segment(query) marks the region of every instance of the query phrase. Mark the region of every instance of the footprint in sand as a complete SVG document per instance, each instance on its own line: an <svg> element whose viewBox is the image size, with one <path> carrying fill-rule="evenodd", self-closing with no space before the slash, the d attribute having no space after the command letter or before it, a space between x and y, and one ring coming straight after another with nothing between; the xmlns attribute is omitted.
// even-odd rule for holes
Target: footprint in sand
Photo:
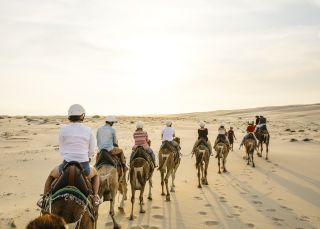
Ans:
<svg viewBox="0 0 320 229"><path fill-rule="evenodd" d="M277 210L275 209L266 209L266 211L271 212L275 212Z"/></svg>
<svg viewBox="0 0 320 229"><path fill-rule="evenodd" d="M256 198L260 197L257 195L252 195L251 197Z"/></svg>
<svg viewBox="0 0 320 229"><path fill-rule="evenodd" d="M193 197L198 200L203 200L203 198L197 196Z"/></svg>
<svg viewBox="0 0 320 229"><path fill-rule="evenodd" d="M242 207L236 205L232 207L234 207L234 208L238 209L242 209Z"/></svg>
<svg viewBox="0 0 320 229"><path fill-rule="evenodd" d="M246 225L250 228L254 228L255 226L255 225L251 223L247 223Z"/></svg>
<svg viewBox="0 0 320 229"><path fill-rule="evenodd" d="M212 207L212 204L205 204L205 207Z"/></svg>
<svg viewBox="0 0 320 229"><path fill-rule="evenodd" d="M207 215L207 212L199 211L201 212L197 212L201 215Z"/></svg>
<svg viewBox="0 0 320 229"><path fill-rule="evenodd" d="M153 215L152 217L156 219L164 219L164 216L162 215Z"/></svg>
<svg viewBox="0 0 320 229"><path fill-rule="evenodd" d="M276 222L281 222L285 220L279 218L273 217L272 216L272 220Z"/></svg>
<svg viewBox="0 0 320 229"><path fill-rule="evenodd" d="M216 225L218 225L220 223L216 221L206 221L205 224L209 226Z"/></svg>
<svg viewBox="0 0 320 229"><path fill-rule="evenodd" d="M257 204L262 204L262 202L260 201L252 201L252 203Z"/></svg>
<svg viewBox="0 0 320 229"><path fill-rule="evenodd" d="M156 206L152 206L153 209L160 209L162 207Z"/></svg>
<svg viewBox="0 0 320 229"><path fill-rule="evenodd" d="M234 213L231 215L236 216L240 216L240 214Z"/></svg>
<svg viewBox="0 0 320 229"><path fill-rule="evenodd" d="M113 227L113 222L109 222L105 223L105 226L109 228Z"/></svg>
<svg viewBox="0 0 320 229"><path fill-rule="evenodd" d="M280 207L286 210L290 211L294 210L285 206L281 205Z"/></svg>

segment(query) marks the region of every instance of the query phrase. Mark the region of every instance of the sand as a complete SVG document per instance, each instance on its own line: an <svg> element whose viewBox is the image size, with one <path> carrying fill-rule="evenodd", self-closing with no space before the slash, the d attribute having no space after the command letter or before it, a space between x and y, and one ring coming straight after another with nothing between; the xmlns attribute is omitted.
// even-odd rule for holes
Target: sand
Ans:
<svg viewBox="0 0 320 229"><path fill-rule="evenodd" d="M176 183L176 192L172 193L171 202L167 202L161 194L160 175L158 171L154 174L153 201L148 201L145 194L145 214L139 214L138 204L135 208L135 221L129 221L131 192L129 185L128 199L125 203L125 214L120 213L116 208L116 217L123 228L278 228L320 228L320 115L320 104L314 105L304 105L223 111L163 116L137 117L118 117L119 123L115 125L118 135L120 145L128 157L133 142L132 135L137 120L143 120L152 142L152 148L157 152L160 145L160 133L166 119L172 119L177 135L181 138L183 155L181 164L177 172ZM24 228L28 222L40 214L36 204L43 189L44 182L50 170L61 161L58 149L58 131L67 121L65 117L16 117L0 116L0 148L1 152L0 171L0 228ZM237 139L235 143L235 150L229 154L227 162L228 173L218 175L217 159L210 157L208 180L210 184L198 190L194 158L190 157L191 148L196 138L199 120L206 120L210 139L213 143L217 132L217 127L223 121L227 127L233 125ZM268 126L271 136L269 160L255 156L256 169L246 165L242 158L245 150L238 148L246 126L246 121L253 120L255 114L263 113L269 120ZM99 213L98 228L112 228L111 219L108 215L109 203L105 202L100 206ZM93 128L94 133L103 122L103 118L89 116L84 123ZM119 206L118 198L115 206ZM302 141L307 138L311 141Z"/></svg>

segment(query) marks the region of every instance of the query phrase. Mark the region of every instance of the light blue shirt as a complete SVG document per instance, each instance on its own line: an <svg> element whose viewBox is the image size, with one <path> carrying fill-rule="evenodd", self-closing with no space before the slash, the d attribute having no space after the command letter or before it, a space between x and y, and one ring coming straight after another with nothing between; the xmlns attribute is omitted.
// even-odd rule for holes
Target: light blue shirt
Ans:
<svg viewBox="0 0 320 229"><path fill-rule="evenodd" d="M99 127L97 131L97 137L96 135L97 141L97 145L99 149L100 150L105 149L109 151L110 151L114 148L113 144L118 144L118 141L116 136L116 132L114 128L107 124L106 125Z"/></svg>

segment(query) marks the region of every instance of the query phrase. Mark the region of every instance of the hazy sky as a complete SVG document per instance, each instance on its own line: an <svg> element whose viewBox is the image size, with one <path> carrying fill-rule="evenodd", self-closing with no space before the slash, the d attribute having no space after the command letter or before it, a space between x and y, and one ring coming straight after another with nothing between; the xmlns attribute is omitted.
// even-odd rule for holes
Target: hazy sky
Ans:
<svg viewBox="0 0 320 229"><path fill-rule="evenodd" d="M81 103L86 109L88 114L146 114L190 112L289 104L311 103L320 102L320 0L157 0L112 0L0 0L0 114L65 114L69 106L74 103Z"/></svg>

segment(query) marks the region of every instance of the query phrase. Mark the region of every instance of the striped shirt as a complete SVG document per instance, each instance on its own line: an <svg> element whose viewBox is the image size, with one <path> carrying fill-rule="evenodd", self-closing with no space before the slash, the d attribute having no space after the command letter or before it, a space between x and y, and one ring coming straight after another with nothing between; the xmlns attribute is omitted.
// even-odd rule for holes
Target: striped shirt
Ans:
<svg viewBox="0 0 320 229"><path fill-rule="evenodd" d="M147 132L142 130L136 130L133 135L134 141L135 141L135 145L133 146L133 150L134 150L139 146L143 146L144 149L147 150L149 149L148 141L149 141Z"/></svg>

